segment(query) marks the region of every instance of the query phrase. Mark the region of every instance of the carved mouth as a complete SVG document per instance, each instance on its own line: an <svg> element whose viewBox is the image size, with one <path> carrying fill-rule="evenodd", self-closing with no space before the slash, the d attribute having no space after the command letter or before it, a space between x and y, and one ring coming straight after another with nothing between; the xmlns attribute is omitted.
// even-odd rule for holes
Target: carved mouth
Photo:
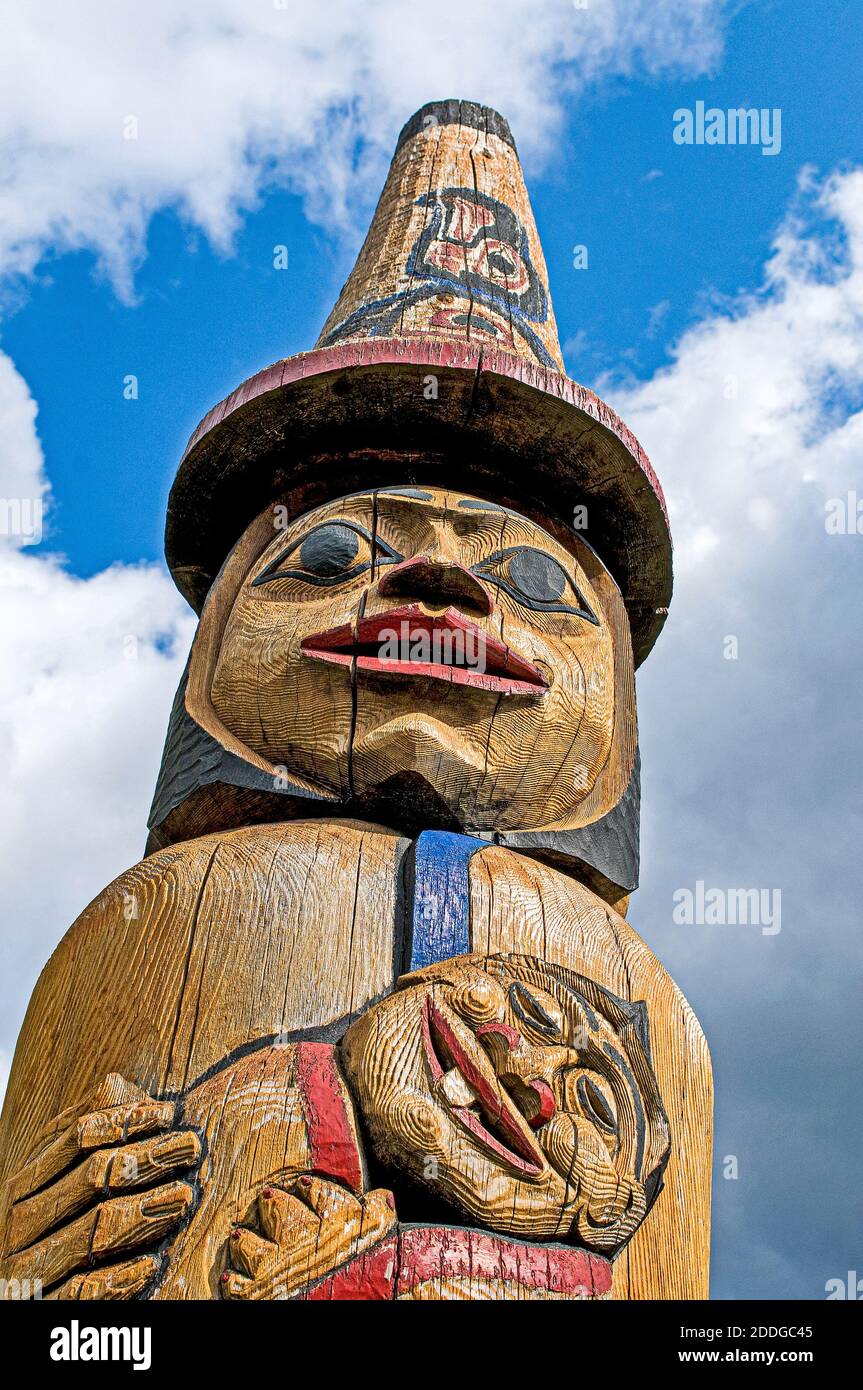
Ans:
<svg viewBox="0 0 863 1390"><path fill-rule="evenodd" d="M473 1047L457 1033L453 1021L428 996L425 1001L422 1032L424 1050L434 1084L434 1092L459 1122L487 1151L526 1177L540 1177L545 1167L542 1153L533 1142L525 1122L494 1073L480 1046Z"/></svg>
<svg viewBox="0 0 863 1390"><path fill-rule="evenodd" d="M361 620L355 627L349 623L303 638L301 652L314 659L349 666L355 662L356 669L385 675L426 677L505 694L544 695L549 682L538 668L451 607L435 615L414 604L394 608ZM383 651L395 647L395 654Z"/></svg>

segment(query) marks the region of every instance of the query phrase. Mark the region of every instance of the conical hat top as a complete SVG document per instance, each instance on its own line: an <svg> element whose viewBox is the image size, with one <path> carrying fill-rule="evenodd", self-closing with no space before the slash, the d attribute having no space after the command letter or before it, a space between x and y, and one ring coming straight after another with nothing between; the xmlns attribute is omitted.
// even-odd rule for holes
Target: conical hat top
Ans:
<svg viewBox="0 0 863 1390"><path fill-rule="evenodd" d="M671 594L671 541L662 491L642 448L615 413L592 392L565 377L546 266L513 137L501 115L475 103L447 101L426 105L405 124L364 245L313 350L279 362L250 378L206 416L189 440L169 501L166 554L177 585L198 610L223 562L247 524L271 502L286 504L291 515L362 488L414 483L460 488L512 507L533 519L570 527L591 545L616 579L628 610L636 662L644 658L662 626Z"/></svg>
<svg viewBox="0 0 863 1390"><path fill-rule="evenodd" d="M414 338L442 337L478 347L496 345L532 362L562 372L563 365L548 287L546 267L514 142L507 123L496 112L470 103L449 102L422 108L403 129L375 215L354 269L321 333L317 346L381 336Z"/></svg>

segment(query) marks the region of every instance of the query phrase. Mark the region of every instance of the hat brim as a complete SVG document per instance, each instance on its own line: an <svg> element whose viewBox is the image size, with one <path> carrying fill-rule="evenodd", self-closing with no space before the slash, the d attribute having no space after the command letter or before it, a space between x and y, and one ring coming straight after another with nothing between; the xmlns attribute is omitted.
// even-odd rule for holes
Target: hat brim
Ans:
<svg viewBox="0 0 863 1390"><path fill-rule="evenodd" d="M359 489L410 483L456 488L514 508L539 521L552 518L590 543L618 583L629 615L636 665L648 654L664 622L672 591L671 538L663 493L644 451L617 415L592 392L560 374L511 353L435 339L375 338L329 346L286 359L252 376L207 415L190 438L170 494L166 528L166 558L178 588L198 612L229 551L250 522L271 502L284 500L292 516Z"/></svg>

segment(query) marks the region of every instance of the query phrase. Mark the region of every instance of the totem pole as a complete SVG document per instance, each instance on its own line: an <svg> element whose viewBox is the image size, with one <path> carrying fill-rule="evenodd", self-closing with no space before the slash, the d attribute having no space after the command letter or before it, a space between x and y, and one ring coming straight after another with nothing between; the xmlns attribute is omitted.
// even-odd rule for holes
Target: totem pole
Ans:
<svg viewBox="0 0 863 1390"><path fill-rule="evenodd" d="M85 909L42 971L21 1033L1 1124L3 1277L65 1299L592 1299L699 1298L707 1295L712 1104L710 1063L700 1027L678 988L624 916L638 873L639 780L634 675L663 625L671 590L670 538L662 491L639 444L601 399L565 378L539 241L510 129L495 111L453 100L426 106L405 125L367 239L315 349L262 370L211 411L191 437L169 500L167 563L201 620L173 709L151 815L147 855Z"/></svg>

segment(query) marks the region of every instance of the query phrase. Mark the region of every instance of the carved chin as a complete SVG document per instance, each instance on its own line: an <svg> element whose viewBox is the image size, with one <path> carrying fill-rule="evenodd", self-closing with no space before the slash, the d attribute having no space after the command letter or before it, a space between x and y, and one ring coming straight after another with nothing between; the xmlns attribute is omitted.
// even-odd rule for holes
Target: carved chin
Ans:
<svg viewBox="0 0 863 1390"><path fill-rule="evenodd" d="M593 768L582 767L580 778L570 797L560 797L560 786L573 779L560 769L556 781L558 805L550 803L548 787L541 771L543 765L541 747L535 738L524 739L524 761L520 760L518 746L509 745L505 782L489 753L486 735L471 729L473 737L467 738L464 729L451 726L427 714L417 713L397 717L357 737L352 750L352 781L356 793L362 797L395 791L401 781L415 785L415 779L422 779L433 800L437 799L455 823L475 828L516 829L536 823L537 805L553 810L552 818L564 814L591 792L596 777ZM518 797L512 794L513 785L518 789Z"/></svg>
<svg viewBox="0 0 863 1390"><path fill-rule="evenodd" d="M442 753L467 776L480 777L486 773L486 761L480 749L465 741L463 732L427 715L417 713L399 717L379 726L355 741L353 751L355 770L366 771L378 782L402 769L423 772L434 762L440 763Z"/></svg>

